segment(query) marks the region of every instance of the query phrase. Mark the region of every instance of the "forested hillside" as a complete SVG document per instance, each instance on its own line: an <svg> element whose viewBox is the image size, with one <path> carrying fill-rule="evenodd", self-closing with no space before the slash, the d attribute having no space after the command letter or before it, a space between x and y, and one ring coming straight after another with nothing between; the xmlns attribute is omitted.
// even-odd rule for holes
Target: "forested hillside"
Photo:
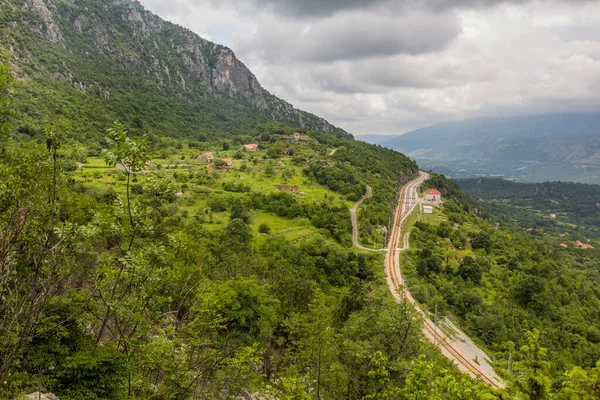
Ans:
<svg viewBox="0 0 600 400"><path fill-rule="evenodd" d="M135 131L143 131L152 137L186 137L200 139L244 134L260 123L279 121L299 127L346 135L344 131L311 114L294 109L291 105L264 90L254 76L230 49L205 40L185 29L162 20L145 9L135 0L3 0L0 10L0 61L9 63L16 77L14 103L19 116L16 128L25 138L38 136L53 116L62 115L71 122L74 135L83 140L100 139L106 126L119 117Z"/></svg>
<svg viewBox="0 0 600 400"><path fill-rule="evenodd" d="M3 0L0 4L0 139L0 399L17 399L31 392L52 392L62 400L99 399L544 399L598 399L600 383L600 336L597 250L552 247L541 237L494 225L498 221L446 179L435 175L427 184L443 191L443 212L414 224L410 250L402 259L414 297L429 308L452 316L492 351L497 366L506 370L507 390L497 391L459 371L422 334L420 317L408 302L394 302L383 274L383 252L359 252L352 248L350 208L371 185L374 193L359 210L360 241L375 248L384 241L383 227L391 228L400 188L419 172L415 162L395 151L356 141L349 134L268 94L232 52L154 16L134 0Z"/></svg>
<svg viewBox="0 0 600 400"><path fill-rule="evenodd" d="M600 302L600 257L597 249L565 248L541 235L533 235L516 228L496 225L496 220L461 192L455 184L440 176L434 176L424 185L440 189L444 200L441 210L429 218L415 223L411 238L411 248L404 256L404 269L409 287L416 299L432 312L435 308L440 316L447 315L485 346L496 362L497 369L510 379L513 385L523 391L525 398L591 399L600 396L598 376L600 369L600 319L598 313ZM526 372L532 364L536 365L533 377ZM592 371L592 376L583 370Z"/></svg>
<svg viewBox="0 0 600 400"><path fill-rule="evenodd" d="M518 225L525 229L533 228L537 234L550 233L553 237L558 238L560 234L570 234L559 239L563 241L589 238L600 239L600 186L566 182L549 182L530 184L513 182L500 179L481 178L456 181L462 190L475 199L480 199L486 209L506 222Z"/></svg>
<svg viewBox="0 0 600 400"><path fill-rule="evenodd" d="M35 390L50 391L63 399L181 399L281 398L300 399L425 398L490 399L502 397L453 368L437 349L422 338L419 319L410 306L393 302L382 275L383 254L357 254L350 246L351 225L348 209L369 182L379 194L366 208L363 224L387 223L391 215L384 210L396 199L399 185L417 172L416 165L401 154L332 135L307 130L302 141L291 141L292 127L257 126L255 136L204 142L160 141L154 143L118 122L108 125L102 158L85 154L89 143L73 141L68 120L61 118L48 125L39 140L22 141L12 125L20 116L10 112L9 68L0 70L2 130L0 158L0 383L0 398L13 398ZM246 138L259 144L257 151L245 152L238 147ZM211 163L199 156L210 152L215 157Z"/></svg>

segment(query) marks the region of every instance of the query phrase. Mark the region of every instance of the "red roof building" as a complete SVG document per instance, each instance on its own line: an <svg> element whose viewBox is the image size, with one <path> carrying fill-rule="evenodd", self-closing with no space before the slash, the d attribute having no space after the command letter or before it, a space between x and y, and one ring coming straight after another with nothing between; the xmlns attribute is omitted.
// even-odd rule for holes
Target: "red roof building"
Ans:
<svg viewBox="0 0 600 400"><path fill-rule="evenodd" d="M204 152L204 153L200 155L197 159L201 162L211 162L214 158L214 157L213 153L209 152Z"/></svg>
<svg viewBox="0 0 600 400"><path fill-rule="evenodd" d="M581 248L588 249L593 249L594 247L592 245L585 243L582 242L578 240L577 239L576 244L577 246Z"/></svg>
<svg viewBox="0 0 600 400"><path fill-rule="evenodd" d="M441 194L438 190L434 189L428 189L430 190L425 190L424 195L425 200L427 201L436 202L441 201Z"/></svg>
<svg viewBox="0 0 600 400"><path fill-rule="evenodd" d="M567 244L563 243L562 244L561 242L560 247L566 248L569 246Z"/></svg>
<svg viewBox="0 0 600 400"><path fill-rule="evenodd" d="M241 150L251 152L257 151L258 149L258 144L245 144L247 145L243 145L243 148L242 146Z"/></svg>

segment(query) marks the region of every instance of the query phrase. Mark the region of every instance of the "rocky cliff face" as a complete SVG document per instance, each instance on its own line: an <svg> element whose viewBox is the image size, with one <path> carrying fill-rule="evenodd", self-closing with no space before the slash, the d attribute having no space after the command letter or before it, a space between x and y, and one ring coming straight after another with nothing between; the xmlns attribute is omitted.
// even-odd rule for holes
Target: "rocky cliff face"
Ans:
<svg viewBox="0 0 600 400"><path fill-rule="evenodd" d="M93 90L106 96L115 91L131 91L135 87L190 101L198 101L207 96L232 98L261 112L274 120L331 133L346 133L314 115L296 109L291 105L264 90L253 74L235 55L230 49L206 40L188 30L165 21L145 9L139 2L132 0L10 0L15 7L24 9L16 18L51 46L61 48L70 62L40 66L36 73L44 73L56 79L69 81L80 90ZM36 53L14 46L13 50L15 59L36 57Z"/></svg>

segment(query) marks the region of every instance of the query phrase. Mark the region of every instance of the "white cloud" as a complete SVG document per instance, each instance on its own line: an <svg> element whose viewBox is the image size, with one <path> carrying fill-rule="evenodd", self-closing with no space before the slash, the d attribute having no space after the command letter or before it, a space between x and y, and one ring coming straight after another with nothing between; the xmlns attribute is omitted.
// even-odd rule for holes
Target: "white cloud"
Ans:
<svg viewBox="0 0 600 400"><path fill-rule="evenodd" d="M559 2L496 1L497 6L485 7L484 1L468 0L454 3L455 7L450 9L437 0L414 0L402 3L380 0L368 4L357 0L342 2L252 0L240 7L240 2L176 0L167 6L159 0L142 0L149 9L198 33L205 32L215 41L230 46L255 74L266 89L301 108L326 118L355 134L370 133L398 133L446 119L485 115L533 114L553 112L590 112L600 109L600 1Z"/></svg>

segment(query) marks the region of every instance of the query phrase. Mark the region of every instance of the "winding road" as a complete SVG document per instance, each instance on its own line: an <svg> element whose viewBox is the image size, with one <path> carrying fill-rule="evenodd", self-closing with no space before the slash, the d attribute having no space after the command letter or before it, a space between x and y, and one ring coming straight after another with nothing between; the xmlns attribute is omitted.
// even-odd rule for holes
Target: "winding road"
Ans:
<svg viewBox="0 0 600 400"><path fill-rule="evenodd" d="M423 332L428 339L440 348L443 354L457 365L460 370L469 373L472 377L477 378L495 388L504 388L505 384L501 379L486 362L482 365L474 360L484 353L478 348L472 349L471 357L467 357L459 348L459 343L438 328L416 302L406 287L400 269L400 253L408 248L410 231L404 235L402 248L397 247L401 238L403 222L412 212L419 201L418 191L422 183L429 178L429 174L420 171L418 177L407 184L402 188L387 249L382 250L387 252L385 260L385 269L388 286L394 297L398 301L408 300L412 304L423 319ZM365 248L358 243L358 228L356 211L365 199L372 195L372 190L368 185L365 196L354 205L351 210L353 229L353 243L359 249L369 251L382 251Z"/></svg>

